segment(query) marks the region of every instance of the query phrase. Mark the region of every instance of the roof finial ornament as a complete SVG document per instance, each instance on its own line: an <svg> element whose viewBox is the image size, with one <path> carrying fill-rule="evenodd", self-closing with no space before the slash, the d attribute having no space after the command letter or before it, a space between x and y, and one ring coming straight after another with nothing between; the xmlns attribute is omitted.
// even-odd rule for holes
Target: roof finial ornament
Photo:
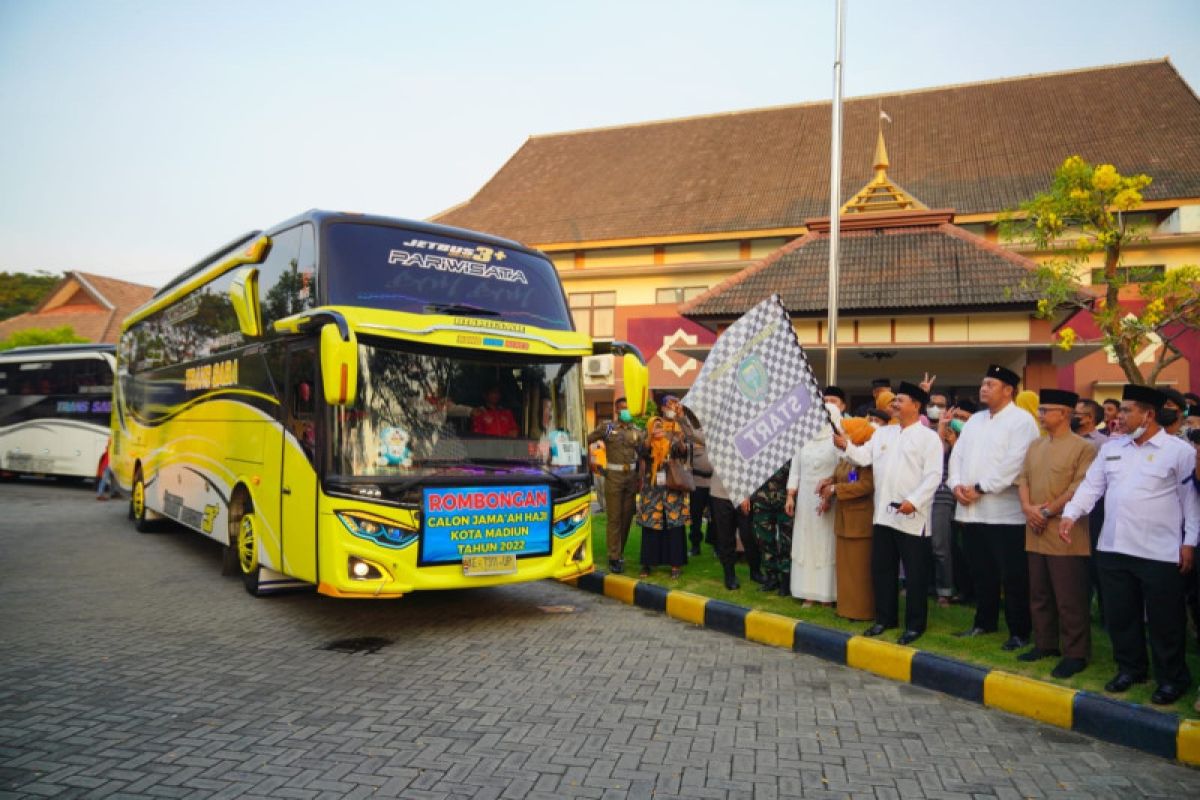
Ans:
<svg viewBox="0 0 1200 800"><path fill-rule="evenodd" d="M877 141L874 161L875 177L875 182L881 184L887 182L886 170L890 166L885 143L882 126L884 120L891 123L891 118L882 108L882 102L880 98L878 109L878 128Z"/></svg>
<svg viewBox="0 0 1200 800"><path fill-rule="evenodd" d="M881 98L878 104L877 139L873 166L875 171L875 177L853 197L842 206L841 213L847 214L912 210L927 210L927 207L888 177L887 171L890 165L882 127L884 121L891 123L892 119L882 108Z"/></svg>

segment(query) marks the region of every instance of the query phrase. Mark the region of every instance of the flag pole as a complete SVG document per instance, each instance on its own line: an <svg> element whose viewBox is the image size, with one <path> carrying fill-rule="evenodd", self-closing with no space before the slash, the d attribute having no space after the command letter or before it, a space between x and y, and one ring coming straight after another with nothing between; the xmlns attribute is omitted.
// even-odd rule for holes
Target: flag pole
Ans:
<svg viewBox="0 0 1200 800"><path fill-rule="evenodd" d="M837 385L837 343L840 224L840 200L842 125L842 76L844 41L844 0L836 0L836 52L834 66L834 79L831 124L830 228L827 325L827 386Z"/></svg>

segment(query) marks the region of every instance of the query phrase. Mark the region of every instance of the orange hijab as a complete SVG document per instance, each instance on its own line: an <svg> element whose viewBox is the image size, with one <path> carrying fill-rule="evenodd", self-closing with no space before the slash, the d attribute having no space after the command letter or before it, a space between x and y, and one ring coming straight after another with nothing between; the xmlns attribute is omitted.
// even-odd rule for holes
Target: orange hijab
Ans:
<svg viewBox="0 0 1200 800"><path fill-rule="evenodd" d="M657 438L652 434L656 422L661 423L665 422L661 417L655 416L648 419L646 427L648 434L647 444L651 460L651 476L656 475L666 462L669 457L670 445L670 440L664 428L663 435Z"/></svg>

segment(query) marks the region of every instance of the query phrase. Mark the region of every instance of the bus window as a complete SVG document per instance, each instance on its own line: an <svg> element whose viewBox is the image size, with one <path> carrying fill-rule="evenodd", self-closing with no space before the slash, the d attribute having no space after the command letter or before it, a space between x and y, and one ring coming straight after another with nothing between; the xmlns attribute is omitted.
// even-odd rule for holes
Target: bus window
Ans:
<svg viewBox="0 0 1200 800"><path fill-rule="evenodd" d="M441 313L493 317L502 320L554 330L573 330L573 324L554 266L546 259L532 254L453 240L427 233L416 234L394 227L338 223L326 228L326 266L328 303L337 306L364 306L414 313Z"/></svg>
<svg viewBox="0 0 1200 800"><path fill-rule="evenodd" d="M300 299L302 277L299 267L302 232L301 226L272 235L271 248L265 260L259 268L259 293L264 327L268 330L273 322L304 309Z"/></svg>

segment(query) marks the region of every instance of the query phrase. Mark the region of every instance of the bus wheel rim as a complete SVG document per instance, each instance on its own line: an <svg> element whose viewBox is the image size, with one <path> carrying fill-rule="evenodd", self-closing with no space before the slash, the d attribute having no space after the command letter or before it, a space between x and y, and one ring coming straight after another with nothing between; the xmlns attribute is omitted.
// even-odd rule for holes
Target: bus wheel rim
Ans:
<svg viewBox="0 0 1200 800"><path fill-rule="evenodd" d="M239 526L238 549L239 563L244 573L249 574L257 567L256 538L253 519L249 514L242 518Z"/></svg>
<svg viewBox="0 0 1200 800"><path fill-rule="evenodd" d="M134 484L132 495L133 508L135 517L140 519L144 513L144 484L140 479Z"/></svg>

